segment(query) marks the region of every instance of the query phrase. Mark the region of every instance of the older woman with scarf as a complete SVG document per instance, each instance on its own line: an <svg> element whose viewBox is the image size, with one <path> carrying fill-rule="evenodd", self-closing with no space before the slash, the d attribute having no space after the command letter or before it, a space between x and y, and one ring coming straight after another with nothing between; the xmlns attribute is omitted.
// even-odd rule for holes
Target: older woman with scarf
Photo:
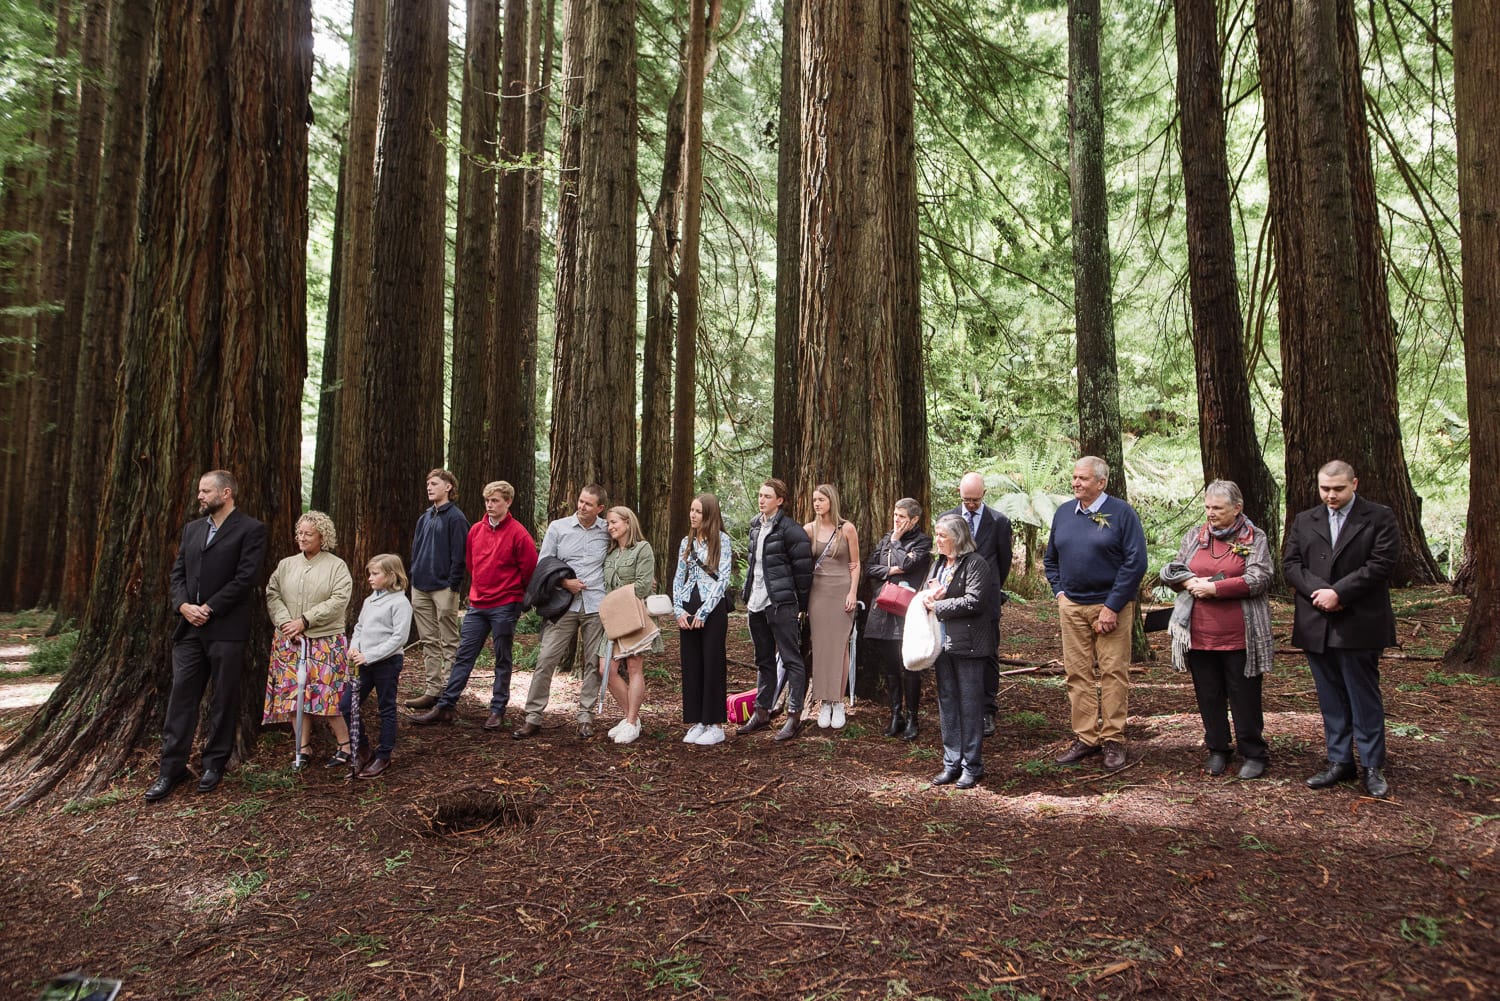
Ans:
<svg viewBox="0 0 1500 1001"><path fill-rule="evenodd" d="M989 562L975 551L974 541L964 518L951 512L940 517L934 528L935 557L920 600L935 613L943 632L940 651L935 666L943 751L943 769L932 780L933 787L953 783L957 789L972 789L983 776L982 751L984 710L984 668L987 658L996 652L998 635L993 616L995 578Z"/></svg>
<svg viewBox="0 0 1500 1001"><path fill-rule="evenodd" d="M1233 481L1215 480L1205 488L1205 522L1187 531L1175 560L1161 572L1162 581L1179 592L1169 626L1174 669L1191 672L1209 754L1203 768L1212 776L1224 773L1232 756L1228 715L1232 716L1236 748L1244 761L1238 773L1243 780L1262 777L1268 762L1268 750L1263 734L1262 677L1271 670L1273 649L1268 596L1273 571L1266 534L1244 517L1242 492Z"/></svg>

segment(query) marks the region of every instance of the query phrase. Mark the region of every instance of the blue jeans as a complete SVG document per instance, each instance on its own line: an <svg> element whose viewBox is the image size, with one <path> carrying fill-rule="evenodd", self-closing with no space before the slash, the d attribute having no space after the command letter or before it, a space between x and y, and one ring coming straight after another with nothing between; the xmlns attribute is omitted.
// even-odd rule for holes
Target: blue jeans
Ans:
<svg viewBox="0 0 1500 1001"><path fill-rule="evenodd" d="M397 731L397 683L403 664L403 656L400 652L377 662L364 664L358 670L358 690L357 703L361 706L372 687L376 690L380 721L380 741L375 757L389 760L392 754ZM345 683L340 696L339 708L347 724L353 709L353 683ZM359 748L361 755L368 754L369 742L366 732L361 728Z"/></svg>
<svg viewBox="0 0 1500 1001"><path fill-rule="evenodd" d="M476 659L483 648L485 640L492 636L495 659L495 673L490 704L490 711L504 713L509 700L512 665L512 648L515 625L521 615L521 603L514 602L489 608L470 607L463 618L458 649L452 666L448 683L437 704L438 708L454 708L467 685Z"/></svg>

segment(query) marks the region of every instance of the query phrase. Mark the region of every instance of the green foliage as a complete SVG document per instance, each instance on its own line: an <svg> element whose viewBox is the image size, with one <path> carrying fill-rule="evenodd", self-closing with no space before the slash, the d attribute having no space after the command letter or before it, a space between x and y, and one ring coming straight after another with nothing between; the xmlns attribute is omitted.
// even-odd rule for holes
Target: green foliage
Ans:
<svg viewBox="0 0 1500 1001"><path fill-rule="evenodd" d="M75 629L62 632L55 636L41 640L29 660L30 673L50 675L63 673L69 667L78 642L79 632Z"/></svg>

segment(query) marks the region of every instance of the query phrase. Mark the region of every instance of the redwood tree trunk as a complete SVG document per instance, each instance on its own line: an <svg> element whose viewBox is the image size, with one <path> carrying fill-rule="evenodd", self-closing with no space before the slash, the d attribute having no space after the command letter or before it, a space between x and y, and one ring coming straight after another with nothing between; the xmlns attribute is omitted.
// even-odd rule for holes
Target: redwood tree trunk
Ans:
<svg viewBox="0 0 1500 1001"><path fill-rule="evenodd" d="M509 431L493 424L497 376L496 333L496 247L497 189L495 168L499 107L499 0L468 0L461 112L457 226L454 268L451 405L449 412L448 462L476 518L483 484L499 475L494 466L492 441ZM431 465L442 465L439 455Z"/></svg>
<svg viewBox="0 0 1500 1001"><path fill-rule="evenodd" d="M776 298L773 381L772 473L788 482L794 481L800 416L797 403L800 281L802 161L801 104L802 52L801 9L803 0L783 0L781 83L778 125L776 275Z"/></svg>
<svg viewBox="0 0 1500 1001"><path fill-rule="evenodd" d="M338 447L339 356L342 327L341 302L344 266L345 210L345 186L347 182L347 149L340 149L333 229L329 265L329 279L322 358L320 369L316 436L310 504L312 510L329 511L333 503L333 468Z"/></svg>
<svg viewBox="0 0 1500 1001"><path fill-rule="evenodd" d="M1181 147L1186 205L1191 309L1198 395L1200 449L1205 483L1223 477L1238 483L1244 495L1246 515L1269 534L1272 551L1277 551L1280 532L1279 491L1256 438L1236 271L1218 39L1215 5L1197 0L1176 0L1177 94L1181 120Z"/></svg>
<svg viewBox="0 0 1500 1001"><path fill-rule="evenodd" d="M1110 466L1109 493L1124 499L1128 494L1123 460L1108 232L1108 213L1104 174L1104 128L1099 53L1101 28L1099 0L1068 0L1069 67L1069 136L1078 392L1079 442L1081 452L1103 458Z"/></svg>
<svg viewBox="0 0 1500 1001"><path fill-rule="evenodd" d="M354 0L351 52L349 115L347 126L340 273L338 390L322 402L333 406L338 442L329 458L331 486L328 512L340 527L347 553L351 551L361 495L361 462L365 446L358 402L361 383L371 282L376 146L380 117L383 61L387 16L387 0Z"/></svg>
<svg viewBox="0 0 1500 1001"><path fill-rule="evenodd" d="M87 759L92 766L75 791L82 796L101 786L159 726L171 678L169 568L198 476L207 469L226 467L241 476L240 507L269 524L271 538L287 544L298 510L300 397L305 364L305 270L308 97L311 79L311 19L306 0L238 0L210 19L174 3L158 6L154 30L160 50L174 55L153 65L147 110L142 209L154 222L139 249L116 419L117 445L98 505L103 515L99 561L74 663L46 705L4 753L11 809L36 800ZM246 659L241 755L260 715L269 630L263 611Z"/></svg>
<svg viewBox="0 0 1500 1001"><path fill-rule="evenodd" d="M1455 0L1453 11L1461 242L1462 252L1466 383L1469 427L1486 431L1470 435L1470 495L1467 550L1473 554L1471 605L1463 630L1444 660L1448 669L1500 676L1500 437L1493 432L1500 424L1500 106L1494 98L1500 90L1500 10L1483 0Z"/></svg>
<svg viewBox="0 0 1500 1001"><path fill-rule="evenodd" d="M796 364L800 438L794 442L791 514L808 518L812 487L827 480L841 491L844 516L855 524L863 546L879 536L904 485L902 430L905 407L921 403L904 398L897 367L922 361L898 356L897 302L915 290L896 290L897 279L913 280L915 268L897 268L894 256L907 246L897 240L915 220L896 220L898 211L914 211L916 206L897 197L891 54L909 44L895 38L910 25L887 4L871 5L855 0L832 0L801 7L801 234L798 314L801 326Z"/></svg>
<svg viewBox="0 0 1500 1001"><path fill-rule="evenodd" d="M573 288L568 297L573 316L565 324L563 292L559 289L551 434L550 509L566 510L582 485L598 481L609 491L611 503L634 506L637 489L635 354L636 57L634 0L594 0L569 3L568 33L580 16L585 20L576 61L564 76L580 78L581 95L574 137L577 159L576 211L588 225L573 224L559 236L559 260L571 258ZM565 39L565 63L572 39Z"/></svg>
<svg viewBox="0 0 1500 1001"><path fill-rule="evenodd" d="M354 512L340 515L352 541L340 540L344 555L356 569L378 552L410 553L414 521L425 503L420 489L428 470L440 462L443 454L442 407L443 390L446 172L443 136L446 117L447 53L447 5L445 0L396 0L390 5L382 89L380 143L373 209L371 270L355 410L364 433L356 463L343 474L356 481Z"/></svg>

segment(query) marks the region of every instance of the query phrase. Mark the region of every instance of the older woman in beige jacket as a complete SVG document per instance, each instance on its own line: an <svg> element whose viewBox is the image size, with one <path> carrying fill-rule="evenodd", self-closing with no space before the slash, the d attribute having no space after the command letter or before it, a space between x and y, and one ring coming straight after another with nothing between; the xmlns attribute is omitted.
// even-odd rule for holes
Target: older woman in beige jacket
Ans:
<svg viewBox="0 0 1500 1001"><path fill-rule="evenodd" d="M339 696L349 677L345 629L348 605L352 595L352 577L344 561L331 552L337 542L334 524L325 513L310 510L296 524L296 543L300 552L281 561L268 582L266 590L268 612L275 630L262 719L266 723L290 722L295 718L298 701L303 700L303 723L293 768L306 768L312 752L310 719L314 716L325 717L340 747L326 765L331 768L349 765L349 732L339 709ZM306 658L305 683L298 685L298 664Z"/></svg>

